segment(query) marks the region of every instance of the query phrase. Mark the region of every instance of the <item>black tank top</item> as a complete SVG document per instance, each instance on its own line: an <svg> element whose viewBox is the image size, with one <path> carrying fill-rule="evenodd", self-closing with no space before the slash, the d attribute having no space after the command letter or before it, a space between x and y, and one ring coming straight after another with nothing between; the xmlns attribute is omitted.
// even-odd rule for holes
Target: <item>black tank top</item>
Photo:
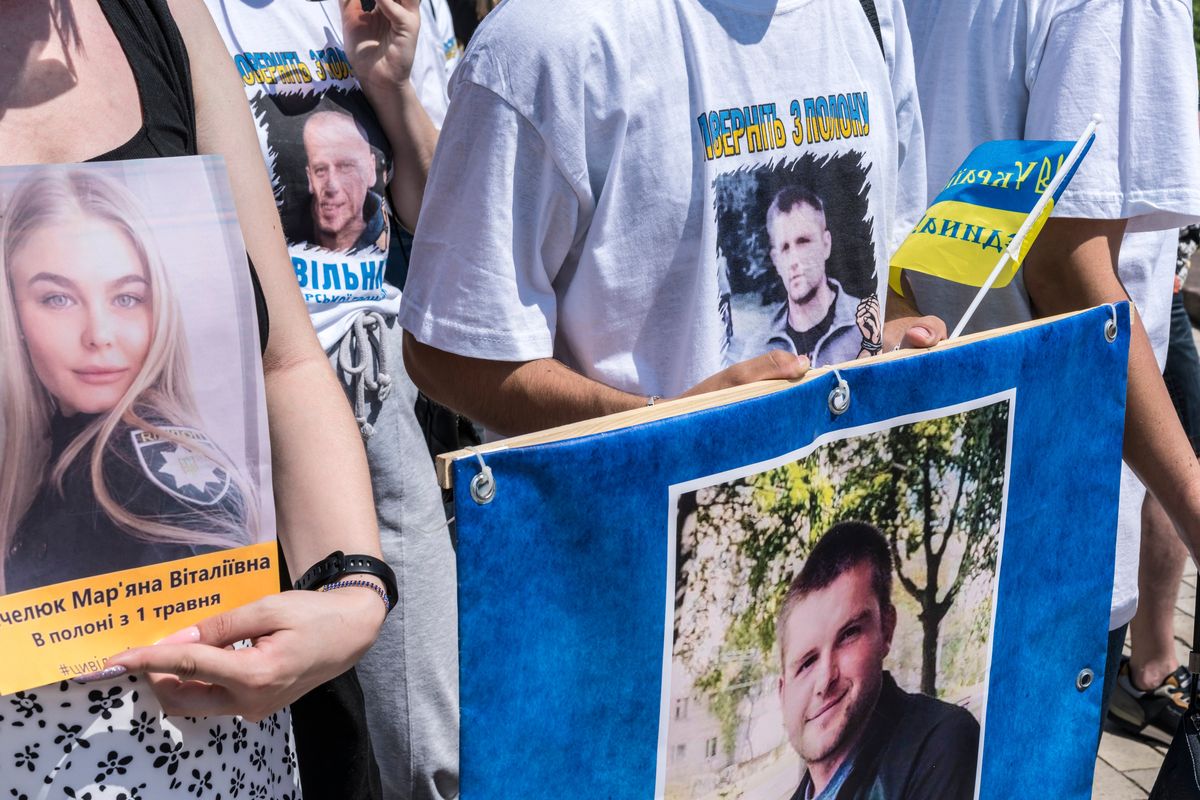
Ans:
<svg viewBox="0 0 1200 800"><path fill-rule="evenodd" d="M197 154L195 106L186 47L164 0L99 0L99 5L120 45L132 72L138 91L142 122L140 130L127 142L88 161L110 161L193 155ZM268 310L254 265L250 262L250 274L255 297L261 348L265 351L269 330Z"/></svg>

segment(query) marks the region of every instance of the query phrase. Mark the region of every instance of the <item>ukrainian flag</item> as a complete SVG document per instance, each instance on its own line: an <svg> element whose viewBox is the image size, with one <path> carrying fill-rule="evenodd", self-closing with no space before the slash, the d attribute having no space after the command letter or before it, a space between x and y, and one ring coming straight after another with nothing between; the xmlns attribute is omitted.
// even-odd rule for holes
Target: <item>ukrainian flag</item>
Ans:
<svg viewBox="0 0 1200 800"><path fill-rule="evenodd" d="M1077 158L1069 159L1076 142L1006 140L984 143L971 152L891 259L890 284L900 293L900 270L914 270L966 285L983 286L1007 249L1011 258L992 285L998 287L1008 285L1094 140L1094 132L1085 140ZM1015 251L1010 249L1015 236L1064 167L1069 171L1058 184Z"/></svg>

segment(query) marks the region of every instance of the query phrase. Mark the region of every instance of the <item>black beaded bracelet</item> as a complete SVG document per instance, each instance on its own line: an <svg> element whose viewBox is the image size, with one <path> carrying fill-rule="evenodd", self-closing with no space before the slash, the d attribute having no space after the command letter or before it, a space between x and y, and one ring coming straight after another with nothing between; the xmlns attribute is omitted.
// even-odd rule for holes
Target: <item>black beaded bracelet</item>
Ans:
<svg viewBox="0 0 1200 800"><path fill-rule="evenodd" d="M385 614L389 613L392 607L385 590L377 584L364 580L342 580L326 584L320 587L317 591L326 592L336 589L350 587L356 587L367 588L377 593L385 605Z"/></svg>

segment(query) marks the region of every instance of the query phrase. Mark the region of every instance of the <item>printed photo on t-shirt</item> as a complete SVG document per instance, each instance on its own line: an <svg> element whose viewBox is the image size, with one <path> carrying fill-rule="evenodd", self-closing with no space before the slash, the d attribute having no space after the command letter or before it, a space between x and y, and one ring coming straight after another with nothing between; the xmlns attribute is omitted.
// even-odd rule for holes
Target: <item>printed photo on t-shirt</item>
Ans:
<svg viewBox="0 0 1200 800"><path fill-rule="evenodd" d="M882 338L882 321L877 291L873 218L869 217L867 163L862 152L851 151L836 155L818 156L809 153L799 158L755 165L720 174L714 182L719 264L723 273L720 312L725 323L724 362L729 365L777 348L808 357L815 366L845 362L879 350Z"/></svg>
<svg viewBox="0 0 1200 800"><path fill-rule="evenodd" d="M273 181L287 243L350 253L373 248L386 252L390 231L389 211L385 200L388 164L385 158L386 143L372 141L371 132L359 122L367 103L360 91L334 88L320 93L261 94L252 100L253 110L266 129L268 147L272 157Z"/></svg>
<svg viewBox="0 0 1200 800"><path fill-rule="evenodd" d="M256 120L264 131L273 187L296 276L308 303L321 303L381 298L394 230L387 189L391 168L388 146L379 127L362 122L375 119L360 89L335 87L316 92L260 93L250 99Z"/></svg>

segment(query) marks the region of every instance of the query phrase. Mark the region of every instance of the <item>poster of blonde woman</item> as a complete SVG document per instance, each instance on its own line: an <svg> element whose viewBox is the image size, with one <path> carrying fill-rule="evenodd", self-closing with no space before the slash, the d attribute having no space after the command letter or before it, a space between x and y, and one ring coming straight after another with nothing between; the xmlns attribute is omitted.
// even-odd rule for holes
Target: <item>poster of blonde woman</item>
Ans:
<svg viewBox="0 0 1200 800"><path fill-rule="evenodd" d="M671 534L675 547L660 731L659 799L684 800L971 800L977 796L977 769L986 722L987 688L1004 526L1013 396L1009 393L958 406L820 437L813 445L775 460L672 487Z"/></svg>
<svg viewBox="0 0 1200 800"><path fill-rule="evenodd" d="M278 588L269 452L260 355L259 289L252 279L222 161L203 157L79 165L46 165L0 169L0 536L0 646L7 655L0 672L0 692L9 692L92 671L122 648L149 643L216 611L242 604Z"/></svg>

